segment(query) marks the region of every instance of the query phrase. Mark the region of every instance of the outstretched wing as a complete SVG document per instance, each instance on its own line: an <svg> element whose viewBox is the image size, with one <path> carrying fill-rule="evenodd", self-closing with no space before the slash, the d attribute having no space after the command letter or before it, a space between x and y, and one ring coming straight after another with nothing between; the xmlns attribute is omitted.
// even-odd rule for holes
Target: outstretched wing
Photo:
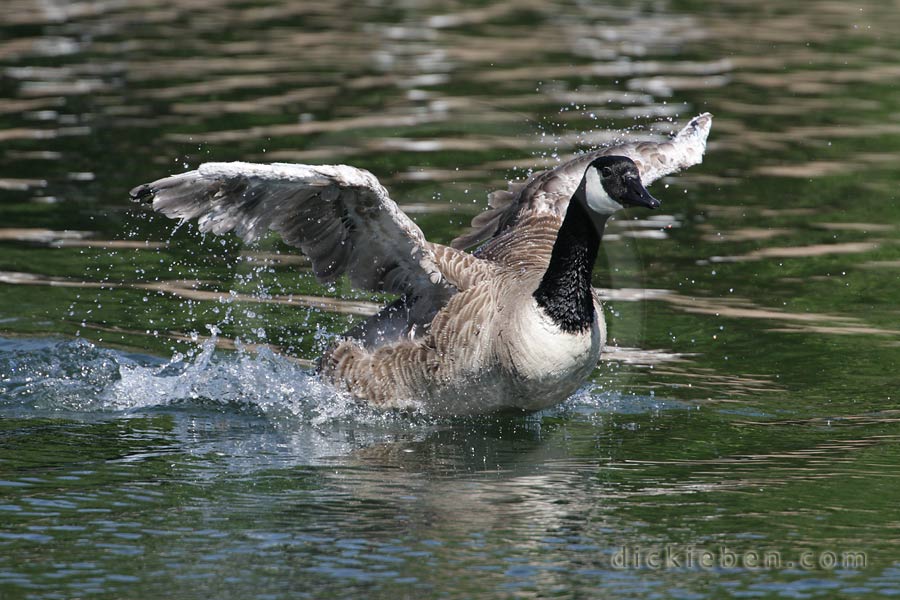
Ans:
<svg viewBox="0 0 900 600"><path fill-rule="evenodd" d="M638 167L643 185L648 186L661 177L701 163L712 121L712 115L705 113L694 118L673 138L664 142L638 142L616 145L581 155L553 169L536 173L529 180L512 184L509 189L495 192L489 196L489 209L473 218L471 231L453 240L452 247L461 249L489 240L487 244L478 250L478 256L500 260L502 254L512 254L502 250L514 242L527 242L523 236L514 236L514 230L527 224L531 233L539 222L540 227L554 229L546 233L553 239L572 195L580 182L589 163L601 155L618 155L630 157Z"/></svg>
<svg viewBox="0 0 900 600"><path fill-rule="evenodd" d="M201 231L222 234L233 231L245 241L252 242L270 230L278 233L287 244L300 248L311 260L313 270L319 281L331 281L346 273L352 284L359 288L401 294L425 294L447 285L436 264L433 247L427 243L420 228L403 213L374 176L367 171L347 166L314 166L294 164L257 164L234 162L203 164L196 170L164 178L131 190L132 199L152 202L153 209L170 217L184 220L197 219Z"/></svg>

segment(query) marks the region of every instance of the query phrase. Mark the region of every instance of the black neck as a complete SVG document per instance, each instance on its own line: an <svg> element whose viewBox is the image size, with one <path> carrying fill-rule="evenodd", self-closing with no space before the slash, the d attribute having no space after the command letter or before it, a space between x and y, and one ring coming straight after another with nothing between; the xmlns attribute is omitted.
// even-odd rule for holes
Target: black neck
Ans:
<svg viewBox="0 0 900 600"><path fill-rule="evenodd" d="M583 332L591 327L595 317L591 277L606 219L594 220L578 198L572 197L554 244L549 265L534 296L538 304L562 330L570 333Z"/></svg>

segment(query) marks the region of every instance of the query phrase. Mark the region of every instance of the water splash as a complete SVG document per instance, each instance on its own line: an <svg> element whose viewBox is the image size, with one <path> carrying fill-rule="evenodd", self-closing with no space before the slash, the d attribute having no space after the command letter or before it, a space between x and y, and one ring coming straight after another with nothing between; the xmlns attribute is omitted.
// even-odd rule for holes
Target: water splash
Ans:
<svg viewBox="0 0 900 600"><path fill-rule="evenodd" d="M221 410L257 413L273 420L292 420L318 425L341 420L367 421L376 414L360 406L351 398L320 381L312 371L263 347L254 354L240 348L234 353L216 352L216 332L202 343L194 353L174 355L167 363L157 358L98 347L82 339L58 342L46 341L0 340L0 409L87 413L96 412L131 412L166 406L200 405Z"/></svg>
<svg viewBox="0 0 900 600"><path fill-rule="evenodd" d="M0 340L0 407L38 410L79 411L90 411L103 409L99 394L118 377L119 366L132 360L125 355L117 355L112 351L100 349L81 339L57 343L46 341Z"/></svg>
<svg viewBox="0 0 900 600"><path fill-rule="evenodd" d="M662 411L669 410L680 410L696 408L691 404L672 399L659 399L652 390L649 395L641 395L637 394L605 389L600 385L588 383L582 387L574 394L561 404L540 414L593 417L614 414L635 414L648 413L657 414Z"/></svg>

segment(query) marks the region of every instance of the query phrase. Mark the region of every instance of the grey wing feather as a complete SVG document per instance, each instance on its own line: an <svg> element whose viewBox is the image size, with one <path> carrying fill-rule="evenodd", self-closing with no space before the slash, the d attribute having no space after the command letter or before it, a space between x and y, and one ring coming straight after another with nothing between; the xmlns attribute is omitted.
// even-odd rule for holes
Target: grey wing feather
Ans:
<svg viewBox="0 0 900 600"><path fill-rule="evenodd" d="M475 217L470 231L454 240L451 245L455 248L465 248L500 235L527 217L542 214L553 215L561 219L567 208L568 202L578 185L588 164L599 156L608 155L622 155L633 159L640 172L641 179L645 186L666 175L674 173L701 162L712 121L712 114L704 113L694 118L672 139L662 142L635 142L616 145L581 155L553 169L536 173L526 181L513 183L509 189L492 193L489 197L489 209Z"/></svg>
<svg viewBox="0 0 900 600"><path fill-rule="evenodd" d="M374 176L367 171L347 166L278 164L266 165L235 162L202 164L197 170L164 178L131 190L132 199L152 202L153 209L170 217L185 220L197 219L200 231L221 234L233 231L246 242L255 241L270 230L279 234L285 242L301 249L311 260L313 271L321 281L331 281L346 273L353 284L360 288L403 294L448 286L435 263L433 250L427 243L421 230L400 210Z"/></svg>

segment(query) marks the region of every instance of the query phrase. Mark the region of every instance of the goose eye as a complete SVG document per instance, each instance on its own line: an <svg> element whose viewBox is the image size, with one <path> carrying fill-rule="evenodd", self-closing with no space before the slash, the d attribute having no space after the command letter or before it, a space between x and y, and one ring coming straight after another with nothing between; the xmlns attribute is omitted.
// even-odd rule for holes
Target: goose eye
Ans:
<svg viewBox="0 0 900 600"><path fill-rule="evenodd" d="M602 167L601 171L601 175L604 177L609 177L613 174L612 173L611 169L608 167Z"/></svg>

